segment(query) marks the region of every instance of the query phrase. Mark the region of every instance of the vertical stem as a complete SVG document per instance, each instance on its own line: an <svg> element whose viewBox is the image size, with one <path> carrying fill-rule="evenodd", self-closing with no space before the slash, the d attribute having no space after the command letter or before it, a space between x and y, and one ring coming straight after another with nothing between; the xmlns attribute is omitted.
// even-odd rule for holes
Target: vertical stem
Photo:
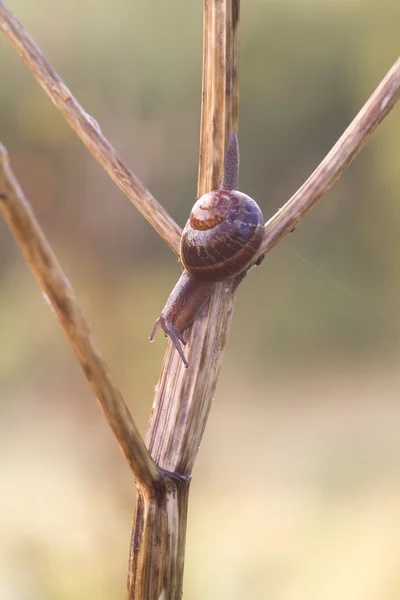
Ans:
<svg viewBox="0 0 400 600"><path fill-rule="evenodd" d="M200 140L200 149L198 179L198 196L218 188L222 171L224 150L227 145L232 130L237 133L238 123L239 98L238 87L238 48L239 0L234 0L219 2L215 0L211 1L205 0L204 19L202 99L202 106Z"/></svg>
<svg viewBox="0 0 400 600"><path fill-rule="evenodd" d="M160 486L150 493L145 489L138 487L134 518L129 561L128 582L128 598L141 600L160 599L180 599L182 595L182 586L189 484L181 479L168 475Z"/></svg>
<svg viewBox="0 0 400 600"><path fill-rule="evenodd" d="M231 321L235 295L225 282L217 285L211 299L191 328L185 352L191 369L185 369L175 348L169 342L160 376L146 440L152 458L163 471L163 483L151 491L140 489L137 500L133 525L128 574L128 600L154 599L179 600L182 594L184 555L189 484L193 466L202 437L217 384ZM204 0L204 26L203 79L198 195L218 188L221 179L225 150L232 130L237 131L238 109L238 36L239 0Z"/></svg>

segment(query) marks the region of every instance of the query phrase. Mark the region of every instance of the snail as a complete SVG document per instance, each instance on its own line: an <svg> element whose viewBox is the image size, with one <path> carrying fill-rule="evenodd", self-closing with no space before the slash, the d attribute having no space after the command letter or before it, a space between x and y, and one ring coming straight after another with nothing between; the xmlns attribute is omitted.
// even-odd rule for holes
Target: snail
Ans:
<svg viewBox="0 0 400 600"><path fill-rule="evenodd" d="M232 132L225 156L223 176L219 189L205 194L195 202L181 237L180 255L184 270L180 278L171 293L160 316L157 320L149 338L152 342L160 326L166 335L170 337L186 368L190 367L181 347L187 344L182 334L195 320L200 311L209 298L217 282L224 280L241 280L252 264L259 264L263 257L255 260L263 238L264 228L264 220L261 210L254 200L238 190L239 147L236 135Z"/></svg>

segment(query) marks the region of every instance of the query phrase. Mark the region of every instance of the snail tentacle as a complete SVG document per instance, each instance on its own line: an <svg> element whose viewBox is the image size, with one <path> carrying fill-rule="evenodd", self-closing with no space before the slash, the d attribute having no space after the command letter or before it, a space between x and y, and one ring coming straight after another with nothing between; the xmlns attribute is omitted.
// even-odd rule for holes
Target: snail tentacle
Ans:
<svg viewBox="0 0 400 600"><path fill-rule="evenodd" d="M225 155L223 177L220 185L220 189L231 190L238 190L239 168L239 149L238 140L236 134L232 130Z"/></svg>

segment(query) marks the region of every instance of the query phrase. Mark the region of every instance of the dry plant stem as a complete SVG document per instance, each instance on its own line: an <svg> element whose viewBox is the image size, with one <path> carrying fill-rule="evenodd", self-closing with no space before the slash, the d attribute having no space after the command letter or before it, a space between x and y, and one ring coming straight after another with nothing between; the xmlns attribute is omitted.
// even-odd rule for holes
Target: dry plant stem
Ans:
<svg viewBox="0 0 400 600"><path fill-rule="evenodd" d="M181 230L167 212L154 198L138 179L123 163L113 147L103 135L97 122L83 109L38 47L17 19L2 0L0 0L0 28L31 71L39 83L86 146L114 181L178 256Z"/></svg>
<svg viewBox="0 0 400 600"><path fill-rule="evenodd" d="M165 357L151 418L147 441L153 458L162 467L189 477L203 433L218 377L234 304L234 293L226 292L223 284L218 284L209 305L192 327L187 355L191 369L186 373L178 354L170 342ZM237 81L235 65L237 65L237 23L233 16L239 4L205 0L205 11L202 121L198 196L218 187L224 147L230 130L238 127L233 115L237 118ZM336 180L396 101L399 94L399 60L389 73L370 100L321 165L299 192L265 225L265 240L260 255L272 248L285 234L289 232ZM145 506L139 495L135 516L128 579L128 598L142 598L141 594L135 595L138 567L135 561L147 553L151 556L152 548L144 542L138 545L136 531L145 532L151 540L152 522L146 516L155 499ZM184 516L179 510L178 500L181 496L177 489L175 503L171 507L177 525L175 529L176 549L182 561L184 548ZM148 570L156 567L142 561L143 570L149 582ZM154 587L154 597L170 587ZM170 557L163 555L162 560L167 570ZM171 524L167 523L168 536L173 535ZM226 73L232 74L232 80L225 80ZM172 595L166 597L177 598L175 587ZM184 496L187 501L187 485Z"/></svg>
<svg viewBox="0 0 400 600"><path fill-rule="evenodd" d="M128 575L128 599L181 598L189 481L216 386L231 320L235 294L222 283L216 285L215 293L190 331L188 358L192 368L186 372L173 346L169 343L162 368L147 436L147 444L158 468L149 456L120 394L111 383L106 365L94 345L89 328L78 306L72 290L42 233L9 167L5 152L0 152L0 208L58 317L89 380L138 482L138 497L135 512ZM203 92L198 195L219 187L224 151L230 131L237 130L238 102L237 67L238 63L237 40L240 0L204 0ZM19 22L0 0L0 27L53 101L90 150L115 181L175 252L179 252L180 229L131 172L122 163L92 117L83 110ZM394 105L399 96L400 82L400 60L398 60L368 102L325 159L304 185L266 224L264 241L259 254L267 252L291 230L333 184L365 143L376 127Z"/></svg>
<svg viewBox="0 0 400 600"><path fill-rule="evenodd" d="M318 201L333 185L351 162L364 146L379 124L394 106L400 95L400 57L395 63L369 99L326 157L299 190L292 197L265 225L265 236L259 254L264 254L274 247L286 234L290 232Z"/></svg>
<svg viewBox="0 0 400 600"><path fill-rule="evenodd" d="M128 578L128 598L166 598L173 600L181 598L186 525L187 496L191 472L202 438L220 370L233 310L234 294L222 283L217 285L212 299L191 328L186 353L191 368L187 371L173 345L169 343L162 368L147 436L147 443L153 458L159 466L180 475L182 484L175 486L175 496L170 493L164 526L165 538L163 550L151 545L154 523L150 516L155 510L151 510L160 499L155 497L147 502L138 497L134 520ZM238 50L237 45L239 2L231 0L206 0L204 12L203 93L198 195L217 188L221 179L224 154L231 130L237 130L238 100L237 75ZM143 578L152 587L145 589Z"/></svg>
<svg viewBox="0 0 400 600"><path fill-rule="evenodd" d="M106 363L95 345L90 328L79 306L72 288L38 224L28 203L10 167L6 150L0 143L0 209L10 229L14 235L26 259L37 279L50 305L56 314L81 365L85 375L96 395L111 428L139 484L148 488L155 487L162 477L149 454L119 391L112 384Z"/></svg>

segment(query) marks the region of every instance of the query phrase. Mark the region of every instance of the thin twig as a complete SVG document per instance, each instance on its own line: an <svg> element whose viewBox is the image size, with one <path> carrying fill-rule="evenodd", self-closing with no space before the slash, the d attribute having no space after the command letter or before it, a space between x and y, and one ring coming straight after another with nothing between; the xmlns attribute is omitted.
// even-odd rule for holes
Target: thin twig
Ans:
<svg viewBox="0 0 400 600"><path fill-rule="evenodd" d="M38 280L46 299L56 314L89 382L97 397L101 407L138 483L148 490L161 479L158 470L150 456L120 393L112 384L108 368L93 339L89 325L80 308L72 288L34 216L30 206L10 167L7 152L0 143L0 209L33 272Z"/></svg>
<svg viewBox="0 0 400 600"><path fill-rule="evenodd" d="M168 213L155 199L132 172L125 166L113 147L105 137L95 119L87 113L74 97L52 66L18 20L2 0L0 0L0 28L21 57L36 79L86 146L114 181L178 256L181 230Z"/></svg>
<svg viewBox="0 0 400 600"><path fill-rule="evenodd" d="M325 158L304 184L292 197L265 225L265 237L258 255L264 254L273 248L288 233L294 229L299 222L334 184L366 143L379 124L394 106L400 95L400 57L395 63L361 110Z"/></svg>

